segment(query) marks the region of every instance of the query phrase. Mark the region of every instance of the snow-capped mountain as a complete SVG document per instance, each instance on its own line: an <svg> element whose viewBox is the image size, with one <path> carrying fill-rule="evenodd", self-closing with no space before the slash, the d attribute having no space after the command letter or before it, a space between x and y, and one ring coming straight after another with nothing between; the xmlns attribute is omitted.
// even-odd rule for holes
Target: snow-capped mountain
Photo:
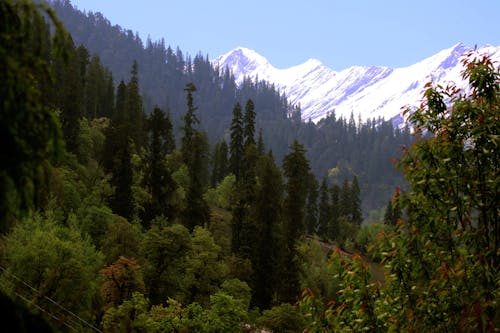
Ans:
<svg viewBox="0 0 500 333"><path fill-rule="evenodd" d="M338 72L334 71L315 59L310 59L303 64L285 69L275 68L262 56L250 49L239 47L217 58L212 62L222 68L228 67L233 73L237 82L241 82L245 76L274 83L280 91L284 92L293 105L300 103L303 119L317 122L335 109L337 116L349 117L351 113L364 119L375 118L393 119L395 123L401 123L401 109L407 106L414 107L419 106L424 85L431 80L438 85L453 81L460 87L465 85L461 78L462 66L460 59L470 48L462 44L457 44L408 67L394 68L375 66L354 66ZM487 46L477 49L478 54L489 54L494 61L500 62L500 47Z"/></svg>

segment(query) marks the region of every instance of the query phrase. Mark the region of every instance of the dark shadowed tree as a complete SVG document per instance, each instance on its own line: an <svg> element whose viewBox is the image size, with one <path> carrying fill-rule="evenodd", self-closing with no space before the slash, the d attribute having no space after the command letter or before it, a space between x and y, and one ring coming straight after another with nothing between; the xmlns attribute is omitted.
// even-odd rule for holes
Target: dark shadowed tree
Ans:
<svg viewBox="0 0 500 333"><path fill-rule="evenodd" d="M195 84L190 83L186 85L185 90L187 94L187 111L184 117L183 133L181 150L183 159L188 169L190 183L187 192L187 200L186 207L183 213L183 220L186 227L192 231L196 225L206 225L209 221L209 208L203 197L204 189L208 179L208 164L208 142L205 134L195 128L199 121L195 113L197 109L194 105L193 94L196 90Z"/></svg>
<svg viewBox="0 0 500 333"><path fill-rule="evenodd" d="M176 189L176 185L166 164L166 156L175 149L175 141L174 141L172 124L169 117L160 108L155 108L147 121L148 136L147 155L147 168L145 178L146 185L150 192L151 198L147 208L145 220L149 221L158 216L163 216L172 221L175 215L172 203L172 198Z"/></svg>
<svg viewBox="0 0 500 333"><path fill-rule="evenodd" d="M234 174L236 178L237 182L239 182L242 174L243 163L244 147L244 135L243 118L241 107L239 103L236 103L233 109L233 116L230 131L230 137L231 139L229 147L230 156L229 161L230 168L230 172Z"/></svg>
<svg viewBox="0 0 500 333"><path fill-rule="evenodd" d="M300 286L298 274L299 270L298 264L296 261L296 251L295 246L298 239L305 232L305 207L307 196L308 181L310 170L309 163L305 156L305 148L296 141L290 146L290 151L285 157L283 161L283 168L286 181L285 188L286 196L284 202L283 216L284 216L284 238L285 243L284 264L282 275L282 289L281 294L282 300L290 302L295 301L298 294Z"/></svg>

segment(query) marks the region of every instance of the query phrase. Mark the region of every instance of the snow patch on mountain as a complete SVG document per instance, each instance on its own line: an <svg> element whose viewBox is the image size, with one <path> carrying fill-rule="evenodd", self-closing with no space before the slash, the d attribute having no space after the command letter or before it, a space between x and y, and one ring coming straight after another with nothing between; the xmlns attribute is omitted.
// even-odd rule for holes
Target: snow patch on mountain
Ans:
<svg viewBox="0 0 500 333"><path fill-rule="evenodd" d="M301 105L303 119L317 122L333 111L339 116L348 118L351 113L363 120L377 118L392 119L397 124L402 123L401 110L407 107L417 107L420 103L424 85L429 81L443 85L453 82L459 87L467 86L460 77L463 67L460 60L471 48L459 43L415 64L401 68L393 68L378 66L354 66L338 72L334 71L316 59L310 59L302 64L285 69L279 69L271 65L267 59L251 49L239 47L215 59L213 63L221 68L228 68L234 75L237 83L241 83L245 77L267 81L275 84L278 89L286 95L292 105ZM485 46L477 50L478 54L488 54L493 61L500 62L500 46Z"/></svg>

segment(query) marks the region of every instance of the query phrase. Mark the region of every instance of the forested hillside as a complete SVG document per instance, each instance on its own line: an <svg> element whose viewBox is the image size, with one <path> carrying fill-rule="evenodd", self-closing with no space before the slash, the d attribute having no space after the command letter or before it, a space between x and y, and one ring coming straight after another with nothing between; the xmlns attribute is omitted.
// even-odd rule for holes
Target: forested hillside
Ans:
<svg viewBox="0 0 500 333"><path fill-rule="evenodd" d="M178 48L167 45L165 41L143 41L134 33L111 23L99 13L83 13L74 9L69 1L55 1L52 5L71 34L75 45L84 45L92 55L97 55L103 64L112 71L115 83L130 78L130 67L133 61L138 62L138 75L145 113L150 113L156 104L170 114L174 127L174 131L178 136L181 125L181 117L185 111L184 88L187 83L193 82L197 88L197 98L198 116L211 144L218 142L224 138L227 142L233 104L238 102L242 104L250 98L255 104L257 132L262 130L264 142L280 163L293 141L297 140L304 145L313 171L318 178L327 177L329 184L339 184L355 175L359 178L364 213L384 207L394 188L403 185L402 175L394 170L391 159L398 156L398 151L401 146L409 144L411 140L409 132L393 128L391 123L378 119L364 123L356 122L354 118L361 110L353 110L355 116L350 119L335 118L334 109L331 116L323 120L318 124L301 122L300 108L288 104L286 97L265 81L254 82L247 79L238 87L231 73L223 68L214 68L206 56L199 54L193 57L185 54Z"/></svg>
<svg viewBox="0 0 500 333"><path fill-rule="evenodd" d="M244 90L273 92L266 84L249 82L238 88L228 79L235 95L227 101L229 110L217 110L229 119L220 136L209 136L203 90L224 91L224 85L206 85L196 79L197 71L187 58L179 74L184 83L177 95L165 96L168 105L149 108L141 77L140 54L128 64L128 76L120 79L83 45L77 45L52 10L42 4L5 0L0 2L0 143L0 305L11 310L2 318L7 331L28 332L34 327L53 332L247 332L264 330L280 332L392 331L489 332L499 327L499 164L500 71L487 57L471 52L465 60L463 78L469 81L469 91L427 85L422 105L408 117L414 127L414 142L402 148L395 165L404 175L409 187L396 187L399 178L384 167L395 146L410 139L409 131L397 131L387 122L361 124L332 115L318 124L302 123L295 107L289 115L284 98L274 91L271 101L281 101L267 113L282 118L269 119L259 111L259 94L249 99ZM363 225L362 190L388 205L376 222ZM279 157L269 143L281 136L286 148ZM372 276L370 266L379 269L378 277ZM178 110L173 110L173 97L178 97ZM444 103L451 98L451 108Z"/></svg>

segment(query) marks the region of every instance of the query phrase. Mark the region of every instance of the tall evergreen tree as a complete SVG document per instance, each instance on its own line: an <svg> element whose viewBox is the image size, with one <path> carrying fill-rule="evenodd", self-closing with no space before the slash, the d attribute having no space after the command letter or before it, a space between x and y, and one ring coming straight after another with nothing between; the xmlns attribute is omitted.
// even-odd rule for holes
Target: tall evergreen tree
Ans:
<svg viewBox="0 0 500 333"><path fill-rule="evenodd" d="M323 179L319 191L319 214L318 221L319 219L318 226L319 224L318 231L318 235L323 239L329 239L330 237L329 231L330 227L330 224L332 220L332 208L330 200L330 195L326 179Z"/></svg>
<svg viewBox="0 0 500 333"><path fill-rule="evenodd" d="M343 216L347 217L350 222L351 220L351 190L350 185L348 179L344 179L339 195L339 216Z"/></svg>
<svg viewBox="0 0 500 333"><path fill-rule="evenodd" d="M296 242L305 229L304 221L305 217L305 207L307 195L308 182L308 178L310 171L309 163L305 156L305 150L302 145L295 141L290 148L290 153L286 155L283 161L283 168L286 179L285 189L286 193L286 197L284 202L285 240L285 266L283 270L282 280L283 282L281 296L284 301L294 301L298 294L299 290L298 265L295 259L296 255Z"/></svg>
<svg viewBox="0 0 500 333"><path fill-rule="evenodd" d="M330 220L328 224L327 233L328 239L334 240L338 238L339 232L339 228L340 206L340 189L337 184L333 184L329 189L330 197Z"/></svg>
<svg viewBox="0 0 500 333"><path fill-rule="evenodd" d="M172 131L172 124L169 117L160 109L156 107L147 121L148 134L147 159L147 170L145 178L145 182L149 190L151 196L151 200L147 208L145 220L149 221L156 217L161 215L172 221L175 215L173 211L171 202L173 194L175 190L175 183L166 165L165 157L175 149L175 143Z"/></svg>
<svg viewBox="0 0 500 333"><path fill-rule="evenodd" d="M253 101L250 99L246 102L245 108L245 112L243 121L244 127L244 146L247 147L252 144L255 144L255 117L256 115L254 109L254 105Z"/></svg>
<svg viewBox="0 0 500 333"><path fill-rule="evenodd" d="M242 174L244 149L244 134L242 114L241 105L238 103L236 103L233 109L233 116L230 131L230 135L231 139L229 148L230 156L229 162L230 166L230 171L235 175L237 182L239 182Z"/></svg>
<svg viewBox="0 0 500 333"><path fill-rule="evenodd" d="M206 136L198 131L195 127L199 122L195 112L197 109L194 105L193 94L196 90L196 86L192 83L186 85L185 90L187 94L187 111L184 117L183 133L181 150L184 162L187 166L190 180L189 187L187 191L187 202L186 207L183 213L183 218L185 226L192 231L195 226L208 224L209 220L209 208L203 197L204 190L207 174L208 144Z"/></svg>
<svg viewBox="0 0 500 333"><path fill-rule="evenodd" d="M252 262L254 270L254 276L252 280L253 300L253 304L262 309L266 309L270 307L273 296L278 294L282 281L279 276L283 266L282 225L283 183L281 170L276 165L272 155L264 155L259 160L256 173L259 180L255 193L255 205L253 213L257 228L256 247L256 252Z"/></svg>
<svg viewBox="0 0 500 333"><path fill-rule="evenodd" d="M131 78L127 86L125 107L124 111L126 115L126 118L129 134L137 149L145 145L145 130L144 132L145 114L143 108L142 98L140 93L138 77L138 66L137 61L134 60L131 71Z"/></svg>
<svg viewBox="0 0 500 333"><path fill-rule="evenodd" d="M111 181L115 188L114 193L111 199L111 205L113 212L129 220L130 221L134 215L134 202L132 193L133 175L131 160L131 142L124 141L116 157L119 161L115 163Z"/></svg>
<svg viewBox="0 0 500 333"><path fill-rule="evenodd" d="M259 131L259 134L257 144L257 152L259 155L260 156L264 155L265 151L265 147L263 139L262 131L262 127Z"/></svg>
<svg viewBox="0 0 500 333"><path fill-rule="evenodd" d="M227 176L228 172L228 148L227 144L224 139L220 142L215 145L214 150L212 161L212 165L211 186L214 187Z"/></svg>
<svg viewBox="0 0 500 333"><path fill-rule="evenodd" d="M186 95L187 101L187 111L184 116L183 119L184 124L182 128L183 134L181 146L181 150L184 161L188 165L193 154L190 150L192 147L194 139L196 132L196 126L200 123L195 113L197 109L194 105L193 93L197 90L195 85L192 83L188 83L185 88Z"/></svg>
<svg viewBox="0 0 500 333"><path fill-rule="evenodd" d="M354 176L350 187L350 199L351 219L352 223L358 226L360 226L363 220L361 208L360 191L358 180L357 176Z"/></svg>
<svg viewBox="0 0 500 333"><path fill-rule="evenodd" d="M111 72L102 65L98 56L93 56L88 63L85 80L84 97L85 113L84 111L85 116L89 119L100 117L106 117L111 118L112 116L114 104L114 89L113 80Z"/></svg>
<svg viewBox="0 0 500 333"><path fill-rule="evenodd" d="M82 87L85 87L85 72L88 61L88 51L82 46L76 48L72 47L70 50L70 60L62 64L55 63L57 76L56 95L56 107L62 111L60 116L62 128L67 149L72 152L77 152L77 139L79 131L79 122L83 114L84 96Z"/></svg>
<svg viewBox="0 0 500 333"><path fill-rule="evenodd" d="M310 185L308 191L306 209L306 233L311 235L317 232L318 226L318 183L314 175L310 174Z"/></svg>
<svg viewBox="0 0 500 333"><path fill-rule="evenodd" d="M116 122L125 122L125 107L127 92L127 86L123 80L121 80L117 87L116 92L116 100L113 117L111 118Z"/></svg>

